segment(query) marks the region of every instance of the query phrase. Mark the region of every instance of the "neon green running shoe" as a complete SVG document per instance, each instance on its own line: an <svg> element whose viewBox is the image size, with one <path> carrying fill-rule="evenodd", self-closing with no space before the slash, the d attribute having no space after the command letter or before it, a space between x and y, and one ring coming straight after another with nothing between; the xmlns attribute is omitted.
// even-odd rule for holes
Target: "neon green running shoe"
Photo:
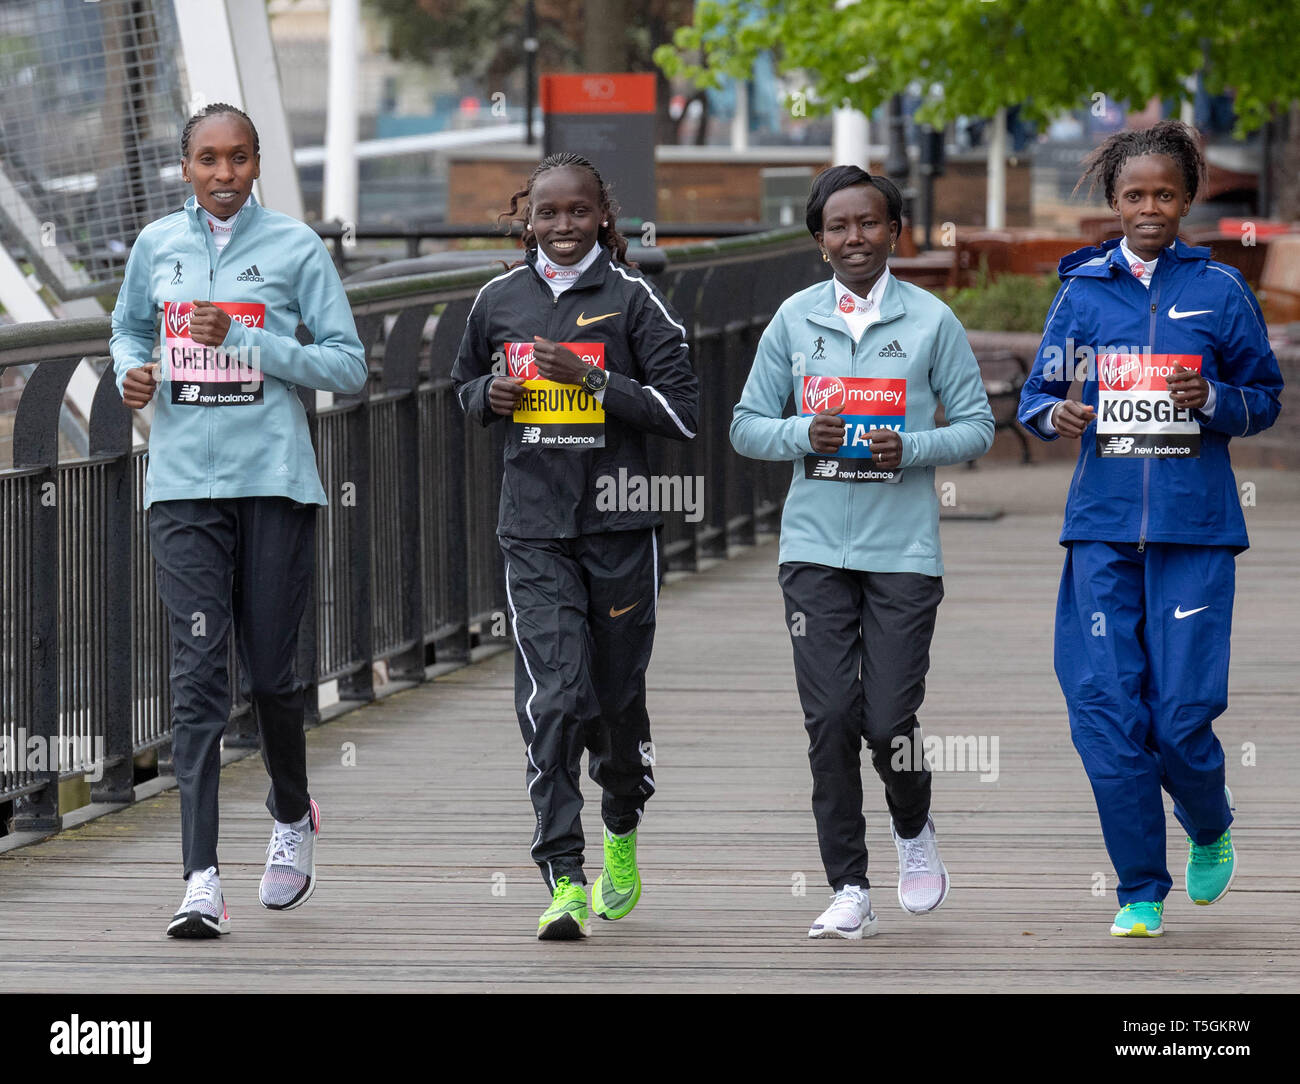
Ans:
<svg viewBox="0 0 1300 1084"><path fill-rule="evenodd" d="M1155 902L1136 902L1125 905L1117 914L1110 932L1113 936L1158 937L1163 935L1163 901Z"/></svg>
<svg viewBox="0 0 1300 1084"><path fill-rule="evenodd" d="M636 830L622 837L612 835L606 828L604 834L604 867L592 890L592 909L601 919L616 920L629 914L639 900L642 886L636 861Z"/></svg>
<svg viewBox="0 0 1300 1084"><path fill-rule="evenodd" d="M579 940L588 935L587 924L588 910L585 886L572 884L568 877L562 877L557 880L551 904L539 919L537 936L539 940Z"/></svg>

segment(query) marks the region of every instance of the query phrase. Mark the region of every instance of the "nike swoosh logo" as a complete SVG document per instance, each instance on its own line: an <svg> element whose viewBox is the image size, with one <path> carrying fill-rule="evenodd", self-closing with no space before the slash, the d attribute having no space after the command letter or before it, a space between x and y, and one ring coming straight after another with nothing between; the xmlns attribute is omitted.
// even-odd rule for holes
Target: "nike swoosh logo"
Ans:
<svg viewBox="0 0 1300 1084"><path fill-rule="evenodd" d="M576 320L578 327L584 327L589 325L619 314L620 310L589 318L585 318L585 313L580 313Z"/></svg>
<svg viewBox="0 0 1300 1084"><path fill-rule="evenodd" d="M1180 606L1176 607L1175 614L1175 619L1183 619L1208 609L1208 605L1191 610L1183 611Z"/></svg>
<svg viewBox="0 0 1300 1084"><path fill-rule="evenodd" d="M610 618L616 618L626 613L635 608L639 604L640 600L638 599L637 601L630 605L621 609L616 609L611 606L609 613Z"/></svg>
<svg viewBox="0 0 1300 1084"><path fill-rule="evenodd" d="M1215 310L1210 310L1178 311L1176 305L1170 307L1168 314L1170 318L1175 320L1189 317L1199 315L1212 313Z"/></svg>

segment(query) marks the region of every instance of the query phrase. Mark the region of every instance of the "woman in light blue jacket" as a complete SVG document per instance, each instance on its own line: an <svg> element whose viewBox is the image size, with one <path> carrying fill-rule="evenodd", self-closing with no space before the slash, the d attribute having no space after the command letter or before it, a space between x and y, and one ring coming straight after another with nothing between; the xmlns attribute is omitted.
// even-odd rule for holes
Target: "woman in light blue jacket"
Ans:
<svg viewBox="0 0 1300 1084"><path fill-rule="evenodd" d="M113 316L111 351L123 403L136 410L154 401L145 496L158 590L170 619L173 759L181 799L184 897L166 932L180 938L215 938L230 929L217 860L220 744L232 704L226 652L234 631L271 781L267 805L274 820L259 896L264 907L287 910L304 904L316 888L314 841L320 825L319 809L308 793L304 734L304 683L295 670L297 631L312 584L316 507L325 503L299 387L356 395L366 384L367 367L343 286L320 238L304 223L261 207L251 193L259 172L259 138L250 118L232 106L216 103L190 118L181 137L182 173L195 192L183 209L145 226L133 246ZM294 335L300 320L313 335L312 345L302 345Z"/></svg>
<svg viewBox="0 0 1300 1084"><path fill-rule="evenodd" d="M831 905L812 925L808 936L856 939L875 933L876 917L870 906L860 767L864 737L885 790L899 861L899 900L904 910L920 914L940 907L950 887L930 816L931 777L915 745L936 611L943 594L934 467L976 459L991 447L995 425L975 359L959 321L932 294L891 276L886 262L901 229L901 195L891 182L852 166L836 166L814 179L806 221L835 277L787 298L765 331L730 428L736 451L756 459L793 461L794 471L782 518L779 579L783 590L813 774L813 808L823 863L834 895ZM936 428L934 415L941 401L949 424ZM785 402L793 395L795 414L783 418Z"/></svg>

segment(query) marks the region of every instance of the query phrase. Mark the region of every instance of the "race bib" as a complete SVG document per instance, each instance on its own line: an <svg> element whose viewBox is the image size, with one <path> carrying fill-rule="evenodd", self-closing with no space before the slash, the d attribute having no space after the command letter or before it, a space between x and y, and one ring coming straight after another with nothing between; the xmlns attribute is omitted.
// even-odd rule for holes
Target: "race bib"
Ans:
<svg viewBox="0 0 1300 1084"><path fill-rule="evenodd" d="M509 376L524 379L524 393L512 415L516 434L522 444L551 448L604 448L605 441L603 405L581 386L554 382L540 378L534 359L532 343L505 343L505 350ZM604 343L560 343L588 364L605 369Z"/></svg>
<svg viewBox="0 0 1300 1084"><path fill-rule="evenodd" d="M1097 356L1099 389L1096 452L1102 457L1195 459L1199 457L1200 427L1191 408L1175 406L1168 388L1167 378L1178 366L1200 372L1202 363L1201 355L1119 353L1104 353Z"/></svg>
<svg viewBox="0 0 1300 1084"><path fill-rule="evenodd" d="M164 377L171 382L171 403L178 405L203 406L238 406L259 403L263 401L263 378L248 347L232 352L220 347L210 347L195 342L190 336L189 328L193 307L192 302L164 302L163 336ZM237 303L215 302L216 306L229 314L232 320L248 327L264 328L265 306L259 303Z"/></svg>
<svg viewBox="0 0 1300 1084"><path fill-rule="evenodd" d="M800 398L800 416L809 416L841 407L839 416L845 421L845 440L838 452L831 456L816 454L805 456L805 477L809 479L848 482L900 482L902 469L881 469L873 465L867 433L876 429L890 429L900 433L905 431L906 399L906 380L901 378L862 378L823 376L804 377Z"/></svg>

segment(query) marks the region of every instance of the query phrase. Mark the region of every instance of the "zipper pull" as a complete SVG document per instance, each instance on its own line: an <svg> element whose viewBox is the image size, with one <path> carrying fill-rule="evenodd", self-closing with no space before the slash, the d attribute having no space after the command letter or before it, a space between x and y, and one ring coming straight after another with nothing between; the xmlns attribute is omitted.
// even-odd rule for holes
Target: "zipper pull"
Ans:
<svg viewBox="0 0 1300 1084"><path fill-rule="evenodd" d="M1145 536L1142 536L1139 540L1137 547L1137 552L1141 554L1144 550L1145 542Z"/></svg>

